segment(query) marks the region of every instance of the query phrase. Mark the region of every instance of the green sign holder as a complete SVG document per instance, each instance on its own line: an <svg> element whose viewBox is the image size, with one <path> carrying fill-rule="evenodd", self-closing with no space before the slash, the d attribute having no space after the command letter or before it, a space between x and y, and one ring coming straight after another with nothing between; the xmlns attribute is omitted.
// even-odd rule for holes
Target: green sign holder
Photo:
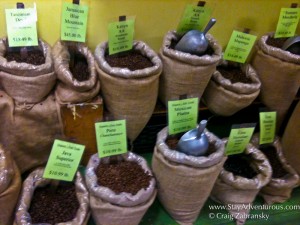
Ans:
<svg viewBox="0 0 300 225"><path fill-rule="evenodd" d="M197 4L199 5L194 5L190 4L186 5L184 12L179 22L177 29L177 33L182 35L191 30L202 30L206 22L208 21L212 11L209 7L204 7L205 3L206 2L201 1Z"/></svg>
<svg viewBox="0 0 300 225"><path fill-rule="evenodd" d="M127 142L126 125L126 121L124 120L119 120L115 121L112 121L95 123L96 135L98 154L99 158L108 157L110 156L122 154L127 152Z"/></svg>
<svg viewBox="0 0 300 225"><path fill-rule="evenodd" d="M264 111L266 112L260 112L260 142L259 140L260 145L264 144L268 144L273 142L275 138L276 122L276 117L277 113L275 112L270 112Z"/></svg>
<svg viewBox="0 0 300 225"><path fill-rule="evenodd" d="M228 155L238 154L244 152L244 151L250 140L253 134L256 124L254 123L251 123L247 124L233 125L229 136L225 150L225 154Z"/></svg>
<svg viewBox="0 0 300 225"><path fill-rule="evenodd" d="M297 4L292 4L291 8L283 8L281 9L279 18L274 36L276 38L286 37L290 37L294 36L297 28L300 16L300 8L297 8Z"/></svg>
<svg viewBox="0 0 300 225"><path fill-rule="evenodd" d="M25 4L19 3L17 5L18 9L5 9L6 22L7 26L7 31L9 47L17 47L34 46L38 46L37 28L36 27L37 17L36 8L23 8Z"/></svg>
<svg viewBox="0 0 300 225"><path fill-rule="evenodd" d="M233 31L228 44L224 53L223 59L227 60L232 61L240 63L245 63L248 57L255 42L257 36L246 33L237 31Z"/></svg>
<svg viewBox="0 0 300 225"><path fill-rule="evenodd" d="M195 128L197 125L198 113L198 109L199 99L197 98L188 98L190 99L185 99L172 101L168 101L168 131L170 135L180 133Z"/></svg>
<svg viewBox="0 0 300 225"><path fill-rule="evenodd" d="M84 145L77 144L59 140L55 140L45 169L44 171L43 178L54 179L54 180L73 181L75 174L78 169L79 164L81 160L85 147Z"/></svg>
<svg viewBox="0 0 300 225"><path fill-rule="evenodd" d="M61 28L61 40L68 41L81 42L85 42L86 40L87 21L88 17L88 9L89 9L87 5L79 5L79 1L75 2L72 3L64 2L62 7Z"/></svg>
<svg viewBox="0 0 300 225"><path fill-rule="evenodd" d="M126 16L119 16L119 21L115 22L109 23L108 28L108 35L109 51L109 55L110 55L126 51L131 50L133 46L134 30L135 20L133 19L126 19Z"/></svg>

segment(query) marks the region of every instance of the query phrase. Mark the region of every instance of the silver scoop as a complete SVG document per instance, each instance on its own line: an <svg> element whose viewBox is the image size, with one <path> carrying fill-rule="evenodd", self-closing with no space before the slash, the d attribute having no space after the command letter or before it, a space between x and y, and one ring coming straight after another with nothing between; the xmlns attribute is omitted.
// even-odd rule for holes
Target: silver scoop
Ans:
<svg viewBox="0 0 300 225"><path fill-rule="evenodd" d="M209 43L205 35L216 22L216 18L212 18L208 23L203 32L196 30L191 30L186 33L175 46L175 50L197 55L200 56L204 54L207 49L209 45Z"/></svg>
<svg viewBox="0 0 300 225"><path fill-rule="evenodd" d="M203 120L199 123L198 127L187 132L181 137L177 145L177 150L184 153L188 155L197 156L201 156L205 155L207 151L209 146L209 142L207 137L204 132L204 130L207 124L207 120Z"/></svg>
<svg viewBox="0 0 300 225"><path fill-rule="evenodd" d="M300 55L300 36L293 36L295 37L291 37L287 39L282 47L282 49L290 52L294 54Z"/></svg>

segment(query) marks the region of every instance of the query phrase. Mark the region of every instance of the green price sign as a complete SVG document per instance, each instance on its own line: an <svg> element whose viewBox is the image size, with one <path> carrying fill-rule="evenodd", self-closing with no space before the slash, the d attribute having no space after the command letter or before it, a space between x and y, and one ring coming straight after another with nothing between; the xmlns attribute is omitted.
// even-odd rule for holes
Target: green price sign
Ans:
<svg viewBox="0 0 300 225"><path fill-rule="evenodd" d="M189 4L188 4L185 9L177 28L177 33L182 34L183 34L191 30L201 30L204 26L207 21L208 21L212 11L210 8L201 6L197 6Z"/></svg>
<svg viewBox="0 0 300 225"><path fill-rule="evenodd" d="M86 5L79 5L66 2L64 2L62 7L61 34L61 40L70 41L81 42L85 42L86 38L87 23L88 13L88 6Z"/></svg>
<svg viewBox="0 0 300 225"><path fill-rule="evenodd" d="M276 121L276 112L260 112L260 144L266 144L271 143L273 142L275 137Z"/></svg>
<svg viewBox="0 0 300 225"><path fill-rule="evenodd" d="M178 100L172 101L168 101L168 129L169 134L174 134L182 132L187 131L196 127L197 126L198 110L198 105L199 99L197 98L191 98L189 99Z"/></svg>
<svg viewBox="0 0 300 225"><path fill-rule="evenodd" d="M126 125L126 121L124 120L119 120L115 121L112 121L95 123L96 135L97 145L99 158L101 158L115 155L122 154L127 152L127 144Z"/></svg>
<svg viewBox="0 0 300 225"><path fill-rule="evenodd" d="M233 31L223 57L226 60L242 63L245 63L252 48L254 44L256 39L255 35L248 34L241 32L237 31Z"/></svg>
<svg viewBox="0 0 300 225"><path fill-rule="evenodd" d="M279 20L278 21L276 31L274 37L276 38L285 37L289 37L294 36L296 31L300 16L300 8L282 8L280 12Z"/></svg>
<svg viewBox="0 0 300 225"><path fill-rule="evenodd" d="M43 178L53 179L60 180L68 181L72 181L77 170L83 154L85 146L77 144L59 140L55 140L43 175Z"/></svg>
<svg viewBox="0 0 300 225"><path fill-rule="evenodd" d="M228 140L225 150L225 154L228 155L238 154L243 152L244 151L252 136L255 128L255 124L251 124L253 123L249 124L245 124L237 125L233 125Z"/></svg>
<svg viewBox="0 0 300 225"><path fill-rule="evenodd" d="M114 22L110 23L108 27L108 33L109 51L109 55L125 51L131 50L133 45L134 30L134 26L135 22L134 19L129 19L125 21Z"/></svg>
<svg viewBox="0 0 300 225"><path fill-rule="evenodd" d="M24 9L6 9L5 12L6 17L7 31L9 46L12 47L35 46L39 45L38 44L37 30L36 26L37 16L36 9L34 8L26 8Z"/></svg>

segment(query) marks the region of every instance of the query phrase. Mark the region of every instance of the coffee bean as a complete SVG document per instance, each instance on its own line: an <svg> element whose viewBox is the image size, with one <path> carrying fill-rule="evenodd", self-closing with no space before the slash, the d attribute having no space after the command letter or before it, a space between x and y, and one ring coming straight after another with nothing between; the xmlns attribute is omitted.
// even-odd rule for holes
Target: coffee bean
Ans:
<svg viewBox="0 0 300 225"><path fill-rule="evenodd" d="M247 155L243 153L239 154L233 155L229 155L227 159L224 164L224 169L229 172L231 172L235 175L241 176L246 178L251 179L255 177L258 173L250 166L250 163L252 159L251 155Z"/></svg>
<svg viewBox="0 0 300 225"><path fill-rule="evenodd" d="M282 47L284 43L288 38L278 38L268 37L267 42L266 40L266 44L277 48L281 48Z"/></svg>
<svg viewBox="0 0 300 225"><path fill-rule="evenodd" d="M74 56L74 65L70 66L70 71L71 71L74 78L79 81L85 81L89 79L90 75L88 67L88 63L85 57L85 56L80 53L75 53Z"/></svg>
<svg viewBox="0 0 300 225"><path fill-rule="evenodd" d="M53 224L66 222L71 220L75 217L77 212L79 208L79 203L76 195L75 184L67 182L58 186L56 190L53 190L50 185L43 187L39 187L35 189L30 205L29 212L33 224L38 223L46 223Z"/></svg>
<svg viewBox="0 0 300 225"><path fill-rule="evenodd" d="M20 53L21 52L6 52L5 58L6 58L8 62L13 61L15 61L19 63L26 63L34 65L40 65L45 63L45 58L43 52L40 50L35 50L31 51L28 51L26 57L22 57Z"/></svg>
<svg viewBox="0 0 300 225"><path fill-rule="evenodd" d="M106 164L101 164L94 170L98 178L98 184L105 187L109 188L117 194L123 192L130 193L134 195L140 190L149 187L152 177L149 173L144 171L144 170L137 162L129 161L124 161L120 162Z"/></svg>
<svg viewBox="0 0 300 225"><path fill-rule="evenodd" d="M111 67L114 67L127 68L132 71L146 68L154 66L153 65L153 64L148 58L144 56L140 53L137 51L133 50L131 51L130 51L118 54L110 55L106 55L105 58L108 63Z"/></svg>
<svg viewBox="0 0 300 225"><path fill-rule="evenodd" d="M228 66L228 67L223 66L219 66L218 68L217 66L217 70L221 73L223 77L230 80L232 82L230 83L235 83L239 82L244 83L252 83L252 80L248 77L242 71L239 67Z"/></svg>
<svg viewBox="0 0 300 225"><path fill-rule="evenodd" d="M270 146L259 149L265 154L265 155L268 159L271 165L273 173L272 174L272 178L280 178L284 176L289 173L283 168L282 164L279 159L277 153L276 148L273 146Z"/></svg>

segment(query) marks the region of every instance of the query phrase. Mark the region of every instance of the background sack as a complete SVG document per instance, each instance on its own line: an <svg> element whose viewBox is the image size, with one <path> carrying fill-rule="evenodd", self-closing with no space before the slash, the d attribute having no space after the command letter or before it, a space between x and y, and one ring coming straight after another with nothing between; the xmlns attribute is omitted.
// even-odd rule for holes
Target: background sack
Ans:
<svg viewBox="0 0 300 225"><path fill-rule="evenodd" d="M20 175L19 170L16 165L11 156L9 151L7 151L0 145L0 207L1 211L0 216L0 224L6 225L10 225L13 221L14 211L18 198L21 187L21 179Z"/></svg>
<svg viewBox="0 0 300 225"><path fill-rule="evenodd" d="M261 83L256 72L250 64L244 64L240 66L243 73L250 79L251 79L251 83L240 83L242 82L233 83L228 79L224 78L219 71L215 71L204 92L202 100L207 106L210 111L218 115L225 116L230 116L242 109L248 106L255 100L258 95L260 91L260 87Z"/></svg>
<svg viewBox="0 0 300 225"><path fill-rule="evenodd" d="M277 111L277 127L279 130L283 121L290 106L296 95L300 85L300 56L268 45L267 46L266 42L269 37L273 37L274 33L270 33L261 37L258 41L256 45L256 52L253 57L252 64L256 71L258 75L261 82L261 91L259 96L261 101L269 108L272 110Z"/></svg>
<svg viewBox="0 0 300 225"><path fill-rule="evenodd" d="M55 99L53 95L49 95L46 99L36 104L19 103L15 101L3 91L0 91L0 120L1 124L0 129L0 143L2 143L5 149L11 151L13 157L22 174L25 171L47 162L53 143L54 139L62 137L61 128L58 117Z"/></svg>
<svg viewBox="0 0 300 225"><path fill-rule="evenodd" d="M152 168L158 184L158 197L160 201L169 214L180 224L192 224L197 218L213 187L225 160L224 156L224 146L223 142L211 133L206 130L205 133L208 137L210 145L214 145L216 151L207 157L199 157L189 156L183 153L170 149L166 143L166 140L168 136L168 128L166 127L158 133L157 140L152 160Z"/></svg>
<svg viewBox="0 0 300 225"><path fill-rule="evenodd" d="M217 65L221 58L222 51L221 47L213 37L212 35L206 34L210 47L212 50L212 55L207 54L200 57L196 55L193 55L175 50L171 46L179 40L179 35L174 31L169 31L165 36L159 54L163 64L163 71L160 78L159 93L159 99L167 106L169 100L179 100L181 95L187 95L188 98L197 97L200 99L212 75L215 71Z"/></svg>
<svg viewBox="0 0 300 225"><path fill-rule="evenodd" d="M140 190L137 194L133 195L132 194L123 192L119 194L115 194L111 189L99 185L97 176L94 172L100 163L109 163L98 157L98 154L94 154L90 159L86 171L86 175L85 175L87 184L90 194L90 205L94 221L98 225L115 225L119 224L126 225L138 225L146 212L153 202L156 196L156 191L155 187L156 183L154 177L151 179L149 188ZM119 156L120 160L131 161L137 162L141 167L151 175L152 173L145 159L131 152Z"/></svg>
<svg viewBox="0 0 300 225"><path fill-rule="evenodd" d="M95 61L94 57L92 53L85 44L79 43L69 43L62 41L57 41L53 48L53 55L55 71L57 75L59 81L56 88L55 92L56 96L60 103L79 103L84 102L90 100L97 95L100 89L100 84L96 70L95 65ZM89 75L90 73L89 79L83 81L79 81L73 77L73 75L70 69L70 49L75 53L80 53L86 58L88 65Z"/></svg>
<svg viewBox="0 0 300 225"><path fill-rule="evenodd" d="M260 189L264 186L270 181L272 173L271 167L267 159L263 153L257 149L249 142L244 152L247 155L252 158L251 165L256 171L258 174L254 178L250 179L243 177L235 175L231 172L227 171L223 168L214 186L210 196L214 201L221 203L225 205L229 205L232 207L228 207L228 211L236 221L236 225L241 225L245 223L250 210L250 206L255 199L256 196ZM227 139L224 139L225 144L227 143Z"/></svg>
<svg viewBox="0 0 300 225"><path fill-rule="evenodd" d="M32 224L30 214L28 213L34 192L37 187L42 187L50 184L51 180L42 178L45 169L40 167L31 172L28 176L23 183L22 190L18 203L16 210L16 212L14 224L19 225L25 225ZM76 188L76 194L79 204L79 208L75 217L72 221L68 221L63 223L59 223L55 225L86 225L88 221L90 213L89 212L89 194L86 188L84 180L80 172L77 172L74 179L75 184ZM43 225L41 224L34 224L37 225Z"/></svg>
<svg viewBox="0 0 300 225"><path fill-rule="evenodd" d="M126 120L127 134L130 140L133 142L143 129L149 120L154 110L156 103L158 93L159 77L162 70L162 65L161 61L155 52L146 44L140 41L135 41L133 45L133 49L136 50L153 62L153 66L148 68L132 71L126 68L110 67L105 58L105 53L108 47L108 43L107 42L97 45L95 52L95 56L97 63L96 67L101 81L101 92L104 100L104 104L109 112L115 120L124 119Z"/></svg>
<svg viewBox="0 0 300 225"><path fill-rule="evenodd" d="M299 177L294 169L289 165L284 156L282 150L282 146L279 137L276 137L274 141L274 142L270 144L276 149L277 156L279 161L281 162L282 166L287 173L285 176L278 178L274 178L272 177L269 183L261 189L259 193L264 199L266 203L270 205L274 203L282 203L289 199L291 196L292 191L297 185L299 181ZM251 142L255 147L259 149L259 134L255 134L252 138Z"/></svg>
<svg viewBox="0 0 300 225"><path fill-rule="evenodd" d="M55 84L56 80L56 76L54 73L53 63L51 55L51 47L45 42L39 39L39 44L38 48L44 53L45 63L40 65L33 65L25 63L19 63L15 61L8 62L5 57L6 51L8 51L6 43L7 41L5 37L0 40L0 87L10 96L15 100L19 102L36 103L42 101L49 93L53 88Z"/></svg>
<svg viewBox="0 0 300 225"><path fill-rule="evenodd" d="M288 122L288 124L284 132L282 139L283 153L287 160L297 172L299 176L300 174L300 157L297 157L299 153L300 145L300 102L298 102Z"/></svg>

